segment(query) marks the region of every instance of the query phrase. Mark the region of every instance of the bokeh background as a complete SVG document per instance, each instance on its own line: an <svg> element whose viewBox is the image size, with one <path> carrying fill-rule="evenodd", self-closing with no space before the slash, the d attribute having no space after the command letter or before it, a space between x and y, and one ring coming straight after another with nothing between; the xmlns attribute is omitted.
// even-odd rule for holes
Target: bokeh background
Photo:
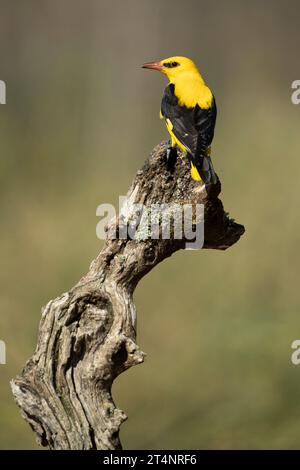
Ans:
<svg viewBox="0 0 300 470"><path fill-rule="evenodd" d="M143 62L175 55L185 55L194 59L216 96L219 112L213 151L213 162L222 182L222 197L225 207L236 220L246 225L246 232L238 244L225 252L203 251L178 253L151 272L138 286L135 296L138 312L138 343L148 355L145 364L130 370L118 378L113 389L115 401L130 417L121 430L122 445L127 449L172 448L300 448L300 367L291 364L291 342L300 337L299 243L300 239L299 202L300 163L300 107L291 103L291 82L299 78L300 6L299 0L226 0L185 0L0 0L0 79L7 82L7 105L0 105L1 255L0 338L7 344L7 365L0 365L0 449L37 448L34 435L21 417L11 395L8 381L18 373L34 350L41 306L68 289L83 275L103 243L96 238L96 207L103 202L117 204L119 195L125 195L135 173L153 147L167 136L158 114L165 78L140 68Z"/></svg>

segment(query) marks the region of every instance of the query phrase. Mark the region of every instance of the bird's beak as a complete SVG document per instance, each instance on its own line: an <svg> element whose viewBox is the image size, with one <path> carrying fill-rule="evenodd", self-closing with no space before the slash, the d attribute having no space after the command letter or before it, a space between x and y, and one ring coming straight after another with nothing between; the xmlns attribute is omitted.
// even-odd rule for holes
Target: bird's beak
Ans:
<svg viewBox="0 0 300 470"><path fill-rule="evenodd" d="M162 71L163 69L163 67L161 63L159 62L150 62L143 64L142 68L145 68L153 70Z"/></svg>

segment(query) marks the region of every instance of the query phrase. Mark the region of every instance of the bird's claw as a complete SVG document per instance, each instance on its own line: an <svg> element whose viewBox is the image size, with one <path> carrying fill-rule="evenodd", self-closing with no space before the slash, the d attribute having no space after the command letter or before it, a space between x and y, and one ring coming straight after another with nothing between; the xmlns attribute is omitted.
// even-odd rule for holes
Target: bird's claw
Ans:
<svg viewBox="0 0 300 470"><path fill-rule="evenodd" d="M168 169L172 171L174 169L178 155L176 147L172 147L171 144L167 149L167 155L166 153L167 159L167 165Z"/></svg>

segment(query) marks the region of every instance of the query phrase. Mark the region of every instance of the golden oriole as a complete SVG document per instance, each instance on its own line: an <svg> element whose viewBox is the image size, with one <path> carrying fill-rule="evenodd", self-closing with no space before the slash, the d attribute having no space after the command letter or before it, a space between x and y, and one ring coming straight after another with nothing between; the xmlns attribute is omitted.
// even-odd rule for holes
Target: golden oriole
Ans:
<svg viewBox="0 0 300 470"><path fill-rule="evenodd" d="M167 129L171 137L171 145L168 151L168 159L172 159L177 155L176 146L186 153L191 165L191 175L194 180L199 181L202 179L205 184L214 184L218 181L213 168L210 155L217 113L215 98L209 87L205 83L196 66L193 61L184 57L176 56L156 62L149 62L144 64L143 68L155 70L159 71L165 74L170 81L164 92L161 105L161 111L160 115L165 121Z"/></svg>

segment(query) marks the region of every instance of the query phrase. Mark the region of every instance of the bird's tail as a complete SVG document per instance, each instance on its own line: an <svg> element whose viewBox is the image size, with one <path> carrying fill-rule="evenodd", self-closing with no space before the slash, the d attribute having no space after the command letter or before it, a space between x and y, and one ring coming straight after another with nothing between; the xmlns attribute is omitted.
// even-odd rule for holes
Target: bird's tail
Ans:
<svg viewBox="0 0 300 470"><path fill-rule="evenodd" d="M203 180L203 181L205 185L212 184L216 184L217 182L217 177L215 172L213 166L210 156L203 156L201 164L194 164L191 160L191 176L195 181L199 181Z"/></svg>

